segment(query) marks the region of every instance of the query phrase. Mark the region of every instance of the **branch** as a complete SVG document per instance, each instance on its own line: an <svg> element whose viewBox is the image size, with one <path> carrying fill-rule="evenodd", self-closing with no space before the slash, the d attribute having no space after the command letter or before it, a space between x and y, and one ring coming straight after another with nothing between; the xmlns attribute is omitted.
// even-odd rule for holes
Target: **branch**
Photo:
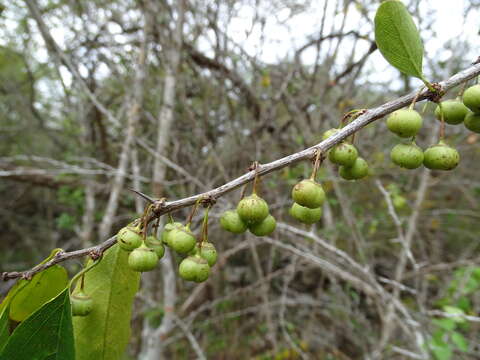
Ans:
<svg viewBox="0 0 480 360"><path fill-rule="evenodd" d="M357 132L367 125L389 114L410 104L418 93L413 92L398 99L386 103L374 109L370 109L329 138L311 147L266 164L260 165L256 171L250 171L239 177L229 182L209 191L182 199L169 202L156 200L154 204L155 212L154 217L158 217L164 214L193 205L200 199L210 199L214 200L253 180L257 170L260 177L285 167L314 157L317 150L324 152L342 141L349 136ZM103 252L115 244L117 237L113 236L103 243L93 247L70 252L59 252L53 259L46 263L22 272L4 272L0 275L2 280L6 280L18 278L30 278L37 273L66 260L86 256L97 258L101 256ZM440 83L441 89L444 93L456 86L480 75L480 64L475 64L454 75L450 78ZM434 95L429 90L425 90L420 93L417 101L429 99Z"/></svg>

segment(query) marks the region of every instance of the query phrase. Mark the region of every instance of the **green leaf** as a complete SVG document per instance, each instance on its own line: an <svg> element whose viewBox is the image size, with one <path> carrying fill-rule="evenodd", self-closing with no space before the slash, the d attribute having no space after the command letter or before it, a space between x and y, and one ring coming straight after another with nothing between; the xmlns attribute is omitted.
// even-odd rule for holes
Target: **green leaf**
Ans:
<svg viewBox="0 0 480 360"><path fill-rule="evenodd" d="M445 330L450 331L454 329L456 325L455 321L454 321L449 318L444 318L440 319L436 319L432 320L432 323L441 328Z"/></svg>
<svg viewBox="0 0 480 360"><path fill-rule="evenodd" d="M377 45L384 58L393 66L404 73L418 78L423 79L422 62L423 64L423 45L420 36L411 16L402 2L397 0L387 0L380 5L375 16L375 36Z"/></svg>
<svg viewBox="0 0 480 360"><path fill-rule="evenodd" d="M460 333L456 332L453 332L451 336L452 337L452 341L458 348L459 349L464 352L468 351L468 342L464 336Z"/></svg>
<svg viewBox="0 0 480 360"><path fill-rule="evenodd" d="M30 281L22 279L17 282L10 290L0 305L0 313L10 305L10 318L16 321L23 321L29 315L42 306L42 305L56 296L64 289L68 281L68 277L65 269L56 265L35 275ZM58 252L63 250L58 248L53 250L48 257L39 264L40 265L45 263L52 259ZM53 268L55 270L49 270Z"/></svg>
<svg viewBox="0 0 480 360"><path fill-rule="evenodd" d="M8 340L9 334L9 309L8 307L1 311L0 314L0 353L1 351Z"/></svg>
<svg viewBox="0 0 480 360"><path fill-rule="evenodd" d="M121 249L118 245L113 245L104 255L100 263L90 271L85 274L85 292L92 297L94 304L92 312L87 317L74 317L73 321L77 354L76 360L119 360L123 354L130 338L130 320L133 301L139 286L140 274L129 269L127 262L129 253Z"/></svg>
<svg viewBox="0 0 480 360"><path fill-rule="evenodd" d="M28 359L35 360L75 360L74 342L69 293L68 288L65 288L59 295L49 302L45 304L17 327L10 337L3 350L0 354L0 360L24 360Z"/></svg>
<svg viewBox="0 0 480 360"><path fill-rule="evenodd" d="M447 344L441 340L435 339L437 340L432 340L430 343L430 347L435 357L435 359L440 360L447 360L451 359L453 353L448 344Z"/></svg>
<svg viewBox="0 0 480 360"><path fill-rule="evenodd" d="M463 317L465 314L463 310L459 308L452 306L444 306L443 309L445 312L451 315L459 315L457 316L453 316L448 318L450 319L457 323L463 323L466 321L464 317Z"/></svg>
<svg viewBox="0 0 480 360"><path fill-rule="evenodd" d="M23 321L29 316L41 307L41 306L55 297L68 285L68 276L66 270L62 267L58 265L55 265L35 275L26 285L19 289L11 301L10 308L10 319L20 322Z"/></svg>

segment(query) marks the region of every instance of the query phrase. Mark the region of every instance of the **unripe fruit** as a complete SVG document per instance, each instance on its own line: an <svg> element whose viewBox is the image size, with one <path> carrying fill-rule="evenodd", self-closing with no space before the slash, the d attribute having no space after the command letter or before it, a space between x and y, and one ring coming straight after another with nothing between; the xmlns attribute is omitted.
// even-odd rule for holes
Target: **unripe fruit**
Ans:
<svg viewBox="0 0 480 360"><path fill-rule="evenodd" d="M183 260L180 264L179 269L179 275L185 280L190 281L201 282L205 281L208 277L210 273L210 268L207 261L201 257L197 255L198 256L189 256Z"/></svg>
<svg viewBox="0 0 480 360"><path fill-rule="evenodd" d="M368 175L369 171L368 163L362 158L358 157L353 165L349 167L343 166L340 167L339 172L340 176L347 180L357 180L362 178Z"/></svg>
<svg viewBox="0 0 480 360"><path fill-rule="evenodd" d="M222 228L227 231L237 234L239 234L245 232L247 228L246 224L242 221L238 214L236 210L228 210L223 213L220 219L220 223Z"/></svg>
<svg viewBox="0 0 480 360"><path fill-rule="evenodd" d="M401 137L405 138L415 136L418 132L422 126L423 122L422 118L418 112L414 110L410 109L403 109L393 112L387 119L387 126L390 131Z"/></svg>
<svg viewBox="0 0 480 360"><path fill-rule="evenodd" d="M131 251L140 246L142 242L142 237L139 228L131 226L126 226L120 230L117 234L117 241L119 245L122 249L127 251Z"/></svg>
<svg viewBox="0 0 480 360"><path fill-rule="evenodd" d="M194 247L196 243L195 237L191 231L185 225L180 227L176 227L169 232L167 238L167 242L170 247L178 253L185 254L191 251Z"/></svg>
<svg viewBox="0 0 480 360"><path fill-rule="evenodd" d="M257 236L265 236L270 234L275 230L276 226L276 222L275 218L271 215L268 215L262 222L250 225L249 229L251 233Z"/></svg>
<svg viewBox="0 0 480 360"><path fill-rule="evenodd" d="M358 156L358 152L356 148L351 144L345 143L341 143L332 148L329 153L329 160L333 163L340 165L349 166L353 165Z"/></svg>
<svg viewBox="0 0 480 360"><path fill-rule="evenodd" d="M253 194L242 199L239 203L237 207L237 212L241 220L248 226L252 224L258 223L264 220L268 216L269 212L268 204L261 198L257 194Z"/></svg>
<svg viewBox="0 0 480 360"><path fill-rule="evenodd" d="M145 239L146 246L154 250L160 260L164 255L165 251L165 248L163 242L156 237L152 235L150 235Z"/></svg>
<svg viewBox="0 0 480 360"><path fill-rule="evenodd" d="M306 224L312 224L320 220L322 215L322 208L311 209L302 206L296 203L294 203L289 211L290 215L299 221Z"/></svg>
<svg viewBox="0 0 480 360"><path fill-rule="evenodd" d="M469 112L465 118L464 123L465 127L471 131L472 131L476 133L480 133L480 114L472 113L474 112Z"/></svg>
<svg viewBox="0 0 480 360"><path fill-rule="evenodd" d="M406 199L402 196L398 195L394 195L396 196L393 196L392 201L394 207L396 211L402 210L406 207L407 203Z"/></svg>
<svg viewBox="0 0 480 360"><path fill-rule="evenodd" d="M199 245L195 246L197 247L197 254L201 257L206 260L209 266L212 267L216 264L218 255L215 247L212 243L208 242L204 242Z"/></svg>
<svg viewBox="0 0 480 360"><path fill-rule="evenodd" d="M456 125L462 123L469 110L461 101L457 100L448 100L441 102L444 117L444 121L449 124ZM441 114L440 107L438 104L435 111L435 115L438 120L441 120Z"/></svg>
<svg viewBox="0 0 480 360"><path fill-rule="evenodd" d="M71 303L72 315L75 316L86 316L92 311L93 307L93 301L91 297L81 290L78 291L78 292L71 295L70 299Z"/></svg>
<svg viewBox="0 0 480 360"><path fill-rule="evenodd" d="M309 179L305 179L295 185L292 190L292 197L295 202L303 206L310 208L317 208L323 205L325 198L325 193L321 185L313 180Z"/></svg>
<svg viewBox="0 0 480 360"><path fill-rule="evenodd" d="M480 83L479 85L475 85L471 87L466 90L465 91L463 95L463 103L472 111L476 113L480 113Z"/></svg>
<svg viewBox="0 0 480 360"><path fill-rule="evenodd" d="M141 246L131 252L128 258L128 264L131 269L138 272L142 272L149 271L153 270L156 266L159 259L154 249L148 247L143 243Z"/></svg>
<svg viewBox="0 0 480 360"><path fill-rule="evenodd" d="M440 141L439 144L429 147L424 153L424 166L430 169L435 170L450 170L455 168L458 164L460 160L459 154L457 150L447 145L442 141Z"/></svg>
<svg viewBox="0 0 480 360"><path fill-rule="evenodd" d="M393 163L401 167L409 169L415 169L423 164L424 155L422 149L417 146L413 141L412 143L408 144L397 144L392 150L390 156Z"/></svg>
<svg viewBox="0 0 480 360"><path fill-rule="evenodd" d="M173 230L175 228L182 228L183 226L184 225L179 222L170 222L165 225L161 235L162 242L167 245L168 245L168 235L172 229Z"/></svg>
<svg viewBox="0 0 480 360"><path fill-rule="evenodd" d="M334 135L340 131L340 129L334 128L328 130L323 133L322 140L325 140Z"/></svg>

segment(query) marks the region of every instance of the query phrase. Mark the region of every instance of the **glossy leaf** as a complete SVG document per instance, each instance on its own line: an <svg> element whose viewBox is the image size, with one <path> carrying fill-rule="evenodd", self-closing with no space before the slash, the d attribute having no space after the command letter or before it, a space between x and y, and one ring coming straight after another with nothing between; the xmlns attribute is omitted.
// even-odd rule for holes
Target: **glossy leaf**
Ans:
<svg viewBox="0 0 480 360"><path fill-rule="evenodd" d="M68 285L68 276L66 270L62 267L58 265L55 265L35 275L26 285L19 289L11 301L10 308L10 319L20 322L23 321L29 316L41 307L41 306L55 297Z"/></svg>
<svg viewBox="0 0 480 360"><path fill-rule="evenodd" d="M135 294L138 290L140 274L131 270L128 266L127 261L129 253L121 249L118 245L113 245L104 255L100 263L85 275L85 292L92 297L94 303L92 312L84 317L74 317L73 321L74 325L75 341L77 352L77 360L116 360L121 358L129 341L130 335L130 323L132 306Z"/></svg>
<svg viewBox="0 0 480 360"><path fill-rule="evenodd" d="M8 307L1 311L0 312L0 353L7 341L9 336L9 309Z"/></svg>
<svg viewBox="0 0 480 360"><path fill-rule="evenodd" d="M451 335L452 341L458 348L459 349L464 352L468 351L468 342L467 340L461 333L457 332L453 332Z"/></svg>
<svg viewBox="0 0 480 360"><path fill-rule="evenodd" d="M377 45L380 51L387 61L403 73L423 79L423 73L422 69L423 59L423 45L419 33L411 16L402 2L398 0L388 0L380 4L375 17L375 36Z"/></svg>
<svg viewBox="0 0 480 360"><path fill-rule="evenodd" d="M15 298L18 293L29 284L32 282L30 281L22 279L14 284L0 305L0 314L7 307L9 306L13 298ZM62 249L56 248L50 254L47 258L42 261L39 265L47 262L53 258L58 252L62 251ZM57 295L65 286L64 284L59 291L41 304L40 306L44 303ZM32 278L32 280L39 277L40 274L38 274Z"/></svg>
<svg viewBox="0 0 480 360"><path fill-rule="evenodd" d="M0 360L24 360L28 359L35 360L75 360L74 342L69 293L68 289L64 289L57 297L43 305L39 310L34 313L19 325L11 335L3 350L0 354Z"/></svg>

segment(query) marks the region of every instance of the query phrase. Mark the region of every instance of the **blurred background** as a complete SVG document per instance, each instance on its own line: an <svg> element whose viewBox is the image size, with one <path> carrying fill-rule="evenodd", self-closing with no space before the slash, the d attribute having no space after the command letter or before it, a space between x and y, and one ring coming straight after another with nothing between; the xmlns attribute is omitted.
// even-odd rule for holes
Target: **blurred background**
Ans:
<svg viewBox="0 0 480 360"><path fill-rule="evenodd" d="M420 88L422 82L403 76L383 60L374 43L373 18L380 1L366 0L144 0L86 1L64 0L0 0L0 240L0 271L26 270L43 259L56 247L73 250L101 243L142 212L145 203L126 189L135 188L151 196L178 199L214 188L244 173L253 161L269 162L320 142L323 131L337 126L346 111L373 107ZM256 238L250 234L232 235L219 228L218 219L223 211L235 207L241 193L237 190L220 199L210 212L209 240L219 249L220 259L207 283L194 284L181 281L176 274L179 258L168 253L157 270L143 275L134 310L132 337L125 359L460 359L480 358L480 290L479 219L480 178L478 173L479 137L460 126L447 125L447 140L460 151L462 162L453 172L403 171L389 161L389 151L398 142L381 120L360 131L354 141L373 171L368 179L351 183L340 178L335 167L325 163L318 175L329 195L322 221L309 228L288 217L291 186L311 173L311 164L304 162L263 177L261 193L279 224L272 237ZM440 81L469 66L479 55L480 1L405 0L420 30L426 49L425 72L429 81ZM424 148L437 141L438 122L433 117L434 104L419 103L416 110L424 111L424 126L416 142ZM72 272L80 270L80 260L63 263ZM189 208L172 214L179 221L185 221ZM198 231L203 215L200 210L192 227ZM454 99L461 90L459 86L445 97ZM1 297L12 283L0 283Z"/></svg>

